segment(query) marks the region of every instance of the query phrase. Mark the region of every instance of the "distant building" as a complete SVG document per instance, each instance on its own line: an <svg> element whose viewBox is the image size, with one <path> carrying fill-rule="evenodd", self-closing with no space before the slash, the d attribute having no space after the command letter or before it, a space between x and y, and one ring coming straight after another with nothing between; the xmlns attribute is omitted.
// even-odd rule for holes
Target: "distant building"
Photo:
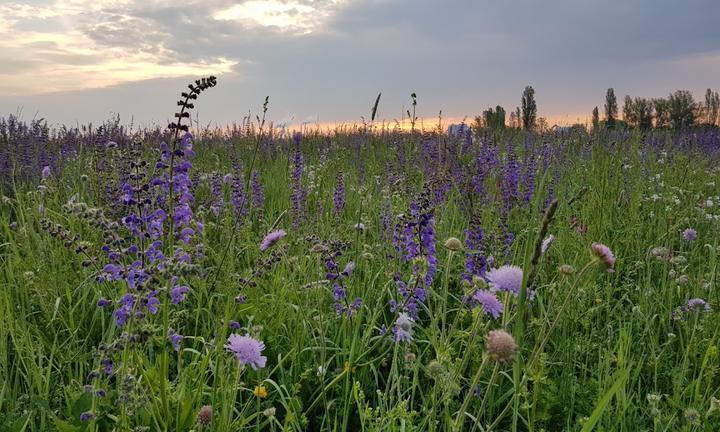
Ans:
<svg viewBox="0 0 720 432"><path fill-rule="evenodd" d="M463 123L459 124L453 124L449 125L447 131L448 135L458 137L462 137L469 133L471 129L467 124Z"/></svg>

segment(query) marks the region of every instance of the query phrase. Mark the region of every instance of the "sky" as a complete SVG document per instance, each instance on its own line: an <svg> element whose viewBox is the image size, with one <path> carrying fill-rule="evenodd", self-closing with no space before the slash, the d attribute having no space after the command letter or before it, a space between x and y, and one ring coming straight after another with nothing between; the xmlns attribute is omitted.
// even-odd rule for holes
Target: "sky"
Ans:
<svg viewBox="0 0 720 432"><path fill-rule="evenodd" d="M706 88L720 89L720 0L280 0L186 0L56 0L12 1L0 0L0 116L19 113L23 119L44 118L51 124L96 124L118 114L123 122L141 126L165 123L173 114L177 97L190 80L215 73L219 85L201 96L196 105L199 123L223 126L260 111L265 96L270 96L268 119L278 124L317 124L357 123L368 117L377 94L382 92L377 118L390 122L401 119L413 92L417 93L417 114L428 123L436 122L441 110L444 123L474 117L490 106L501 105L509 112L519 105L523 87L533 85L540 115L559 125L587 121L594 106L602 106L606 89L613 86L620 102L624 96L659 97L678 89L689 89L701 100Z"/></svg>

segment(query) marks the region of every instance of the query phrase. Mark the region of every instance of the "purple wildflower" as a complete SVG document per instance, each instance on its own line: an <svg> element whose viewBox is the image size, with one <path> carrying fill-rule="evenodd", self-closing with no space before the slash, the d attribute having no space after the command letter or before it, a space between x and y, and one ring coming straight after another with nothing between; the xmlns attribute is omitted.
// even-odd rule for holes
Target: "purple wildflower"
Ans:
<svg viewBox="0 0 720 432"><path fill-rule="evenodd" d="M86 411L80 414L80 419L82 422L86 422L91 420L95 417L94 416L93 412L89 411Z"/></svg>
<svg viewBox="0 0 720 432"><path fill-rule="evenodd" d="M697 237L697 233L695 229L691 228L688 228L683 231L683 239L689 242L695 241Z"/></svg>
<svg viewBox="0 0 720 432"><path fill-rule="evenodd" d="M473 303L477 303L481 305L485 314L491 316L495 319L499 318L502 314L504 310L504 305L497 298L496 294L488 290L477 290L471 299Z"/></svg>
<svg viewBox="0 0 720 432"><path fill-rule="evenodd" d="M168 341L172 343L173 348L175 351L179 351L181 347L180 344L183 339L183 336L177 333L173 328L169 328L168 331Z"/></svg>
<svg viewBox="0 0 720 432"><path fill-rule="evenodd" d="M473 276L484 276L487 269L487 261L484 254L485 250L484 238L485 234L480 222L479 216L473 216L469 229L465 230L465 243L466 249L465 272L462 274L464 279L470 281Z"/></svg>
<svg viewBox="0 0 720 432"><path fill-rule="evenodd" d="M224 346L228 352L232 352L238 360L241 366L249 365L255 370L265 367L267 358L261 354L265 347L263 342L255 339L248 335L242 336L238 334L233 334L229 336L227 343Z"/></svg>
<svg viewBox="0 0 720 432"><path fill-rule="evenodd" d="M593 252L604 264L608 273L614 273L614 266L616 259L612 251L606 245L598 243L592 243L591 248Z"/></svg>
<svg viewBox="0 0 720 432"><path fill-rule="evenodd" d="M302 177L304 169L304 163L302 153L299 144L300 140L296 138L296 144L293 159L293 169L291 179L291 191L293 222L293 226L297 228L299 225L304 215L306 191L302 186Z"/></svg>
<svg viewBox="0 0 720 432"><path fill-rule="evenodd" d="M281 229L282 230L276 230L269 233L265 236L260 245L260 251L265 251L271 247L275 244L281 239L287 235L286 231Z"/></svg>
<svg viewBox="0 0 720 432"><path fill-rule="evenodd" d="M175 286L170 290L171 299L172 303L176 305L180 303L185 300L186 294L189 290L189 286Z"/></svg>
<svg viewBox="0 0 720 432"><path fill-rule="evenodd" d="M709 304L704 300L699 298L693 298L687 301L686 309L690 312L700 312L702 311L706 312L710 312L711 308Z"/></svg>
<svg viewBox="0 0 720 432"><path fill-rule="evenodd" d="M413 339L413 329L414 321L406 312L401 312L398 316L393 327L393 331L394 337L395 342L411 342Z"/></svg>
<svg viewBox="0 0 720 432"><path fill-rule="evenodd" d="M41 174L43 179L49 178L51 174L51 170L49 166L44 166L42 169Z"/></svg>
<svg viewBox="0 0 720 432"><path fill-rule="evenodd" d="M262 209L264 206L264 202L265 198L264 193L263 186L261 182L259 173L257 170L253 170L251 176L251 185L253 205L254 209Z"/></svg>
<svg viewBox="0 0 720 432"><path fill-rule="evenodd" d="M486 275L486 278L490 286L493 291L502 291L509 292L517 296L520 292L523 278L523 271L521 267L510 265L505 265L499 268L490 270Z"/></svg>

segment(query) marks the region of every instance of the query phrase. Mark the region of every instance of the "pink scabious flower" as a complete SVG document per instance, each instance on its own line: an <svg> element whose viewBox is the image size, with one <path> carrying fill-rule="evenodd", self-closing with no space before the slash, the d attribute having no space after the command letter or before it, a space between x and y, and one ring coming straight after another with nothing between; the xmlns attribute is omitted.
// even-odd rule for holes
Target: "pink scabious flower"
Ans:
<svg viewBox="0 0 720 432"><path fill-rule="evenodd" d="M613 253L608 246L598 243L592 243L591 248L593 252L596 256L602 260L606 267L607 273L614 273L614 266L616 259Z"/></svg>
<svg viewBox="0 0 720 432"><path fill-rule="evenodd" d="M521 267L510 265L505 265L499 268L490 270L485 276L490 286L493 291L502 291L509 292L517 296L520 292L523 278L523 271Z"/></svg>
<svg viewBox="0 0 720 432"><path fill-rule="evenodd" d="M238 360L241 366L249 365L255 370L265 367L267 358L267 357L260 355L265 348L264 342L255 339L248 335L242 336L238 334L233 334L229 336L227 343L224 346L228 352L232 352Z"/></svg>
<svg viewBox="0 0 720 432"><path fill-rule="evenodd" d="M271 247L275 244L287 234L286 231L281 229L282 230L276 230L269 233L265 236L260 245L260 251L265 251Z"/></svg>
<svg viewBox="0 0 720 432"><path fill-rule="evenodd" d="M199 426L207 426L211 425L213 413L213 409L211 405L204 405L199 411L197 417L197 422Z"/></svg>
<svg viewBox="0 0 720 432"><path fill-rule="evenodd" d="M688 228L683 231L683 239L690 242L695 241L697 237L697 233L695 229L691 228Z"/></svg>

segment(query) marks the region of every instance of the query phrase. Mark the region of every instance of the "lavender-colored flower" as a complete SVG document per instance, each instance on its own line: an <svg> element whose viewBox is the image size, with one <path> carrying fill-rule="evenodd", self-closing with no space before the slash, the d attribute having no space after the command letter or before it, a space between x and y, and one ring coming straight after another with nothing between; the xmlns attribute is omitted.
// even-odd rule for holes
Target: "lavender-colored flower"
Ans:
<svg viewBox="0 0 720 432"><path fill-rule="evenodd" d="M710 312L711 308L709 304L704 300L699 298L693 298L687 301L686 309L691 312L700 312L702 311L706 312Z"/></svg>
<svg viewBox="0 0 720 432"><path fill-rule="evenodd" d="M604 264L608 273L614 273L614 266L616 259L609 247L603 244L597 243L592 243L591 248L593 252Z"/></svg>
<svg viewBox="0 0 720 432"><path fill-rule="evenodd" d="M237 334L230 335L226 344L224 345L227 351L232 352L238 360L241 366L249 365L255 370L265 367L267 358L261 354L265 347L263 342L255 339L248 335L240 336L242 335Z"/></svg>
<svg viewBox="0 0 720 432"><path fill-rule="evenodd" d="M474 303L479 303L483 309L485 314L491 316L495 319L499 318L502 314L504 310L504 305L498 299L494 292L487 290L477 290L470 300Z"/></svg>
<svg viewBox="0 0 720 432"><path fill-rule="evenodd" d="M462 278L470 282L473 276L484 276L487 269L487 261L485 257L484 231L481 225L479 216L473 216L469 229L465 230L465 242L466 250L465 271Z"/></svg>
<svg viewBox="0 0 720 432"><path fill-rule="evenodd" d="M49 166L44 166L41 172L42 178L45 179L51 176L51 170Z"/></svg>
<svg viewBox="0 0 720 432"><path fill-rule="evenodd" d="M683 239L690 242L695 241L697 237L697 233L695 229L691 228L688 228L683 231Z"/></svg>
<svg viewBox="0 0 720 432"><path fill-rule="evenodd" d="M86 422L92 420L94 417L94 413L90 411L86 411L80 414L80 419L82 422Z"/></svg>
<svg viewBox="0 0 720 432"><path fill-rule="evenodd" d="M168 341L171 342L172 346L175 351L179 351L181 347L180 344L183 339L183 336L177 333L174 329L170 328L168 330Z"/></svg>
<svg viewBox="0 0 720 432"><path fill-rule="evenodd" d="M228 323L228 327L233 330L237 330L241 328L241 324L239 322L232 320L231 319Z"/></svg>
<svg viewBox="0 0 720 432"><path fill-rule="evenodd" d="M253 170L251 174L251 185L253 205L254 209L262 209L264 206L264 202L265 198L264 193L263 186L260 179L260 175L257 170Z"/></svg>
<svg viewBox="0 0 720 432"><path fill-rule="evenodd" d="M186 294L189 290L189 286L175 286L170 290L171 299L172 303L176 305L180 303L185 300Z"/></svg>
<svg viewBox="0 0 720 432"><path fill-rule="evenodd" d="M104 298L100 298L97 303L97 306L102 308L110 306L112 303L111 301Z"/></svg>
<svg viewBox="0 0 720 432"><path fill-rule="evenodd" d="M395 342L411 342L413 339L413 329L414 321L406 312L401 312L398 316L393 327L393 331L394 337Z"/></svg>
<svg viewBox="0 0 720 432"><path fill-rule="evenodd" d="M287 235L286 231L281 229L282 230L276 230L269 233L265 236L260 245L260 251L265 251L271 247L275 244L281 239Z"/></svg>
<svg viewBox="0 0 720 432"><path fill-rule="evenodd" d="M103 372L108 376L112 376L114 372L114 364L112 360L108 359L104 359L100 362L103 367Z"/></svg>
<svg viewBox="0 0 720 432"><path fill-rule="evenodd" d="M302 177L304 169L304 163L302 153L299 144L300 140L296 140L296 144L295 151L293 155L293 169L291 179L291 192L293 221L293 227L298 228L304 216L305 208L305 199L307 192L302 186Z"/></svg>
<svg viewBox="0 0 720 432"><path fill-rule="evenodd" d="M517 296L520 292L523 278L523 271L520 267L512 265L505 265L497 269L493 269L486 273L486 278L490 286L493 291L502 291L509 292Z"/></svg>
<svg viewBox="0 0 720 432"><path fill-rule="evenodd" d="M248 214L249 210L246 200L245 186L242 181L241 169L239 165L236 165L236 170L239 175L233 176L231 187L231 202L235 209L237 217L239 218Z"/></svg>

